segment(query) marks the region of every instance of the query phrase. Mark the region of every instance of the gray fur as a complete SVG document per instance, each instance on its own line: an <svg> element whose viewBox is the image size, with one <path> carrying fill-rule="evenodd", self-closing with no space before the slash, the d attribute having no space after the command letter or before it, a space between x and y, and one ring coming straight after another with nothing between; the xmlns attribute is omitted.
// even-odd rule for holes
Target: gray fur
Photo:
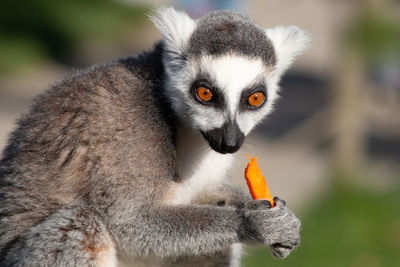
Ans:
<svg viewBox="0 0 400 267"><path fill-rule="evenodd" d="M280 200L275 208L252 205L249 195L227 183L184 205L167 205L170 192L180 181L176 166L176 116L165 93L164 82L167 78L162 58L165 53L164 45L161 41L155 45L152 51L138 56L95 67L67 78L35 98L29 112L18 121L18 127L11 136L0 163L0 266L95 266L114 257L130 263L157 260L163 266L234 266L231 246L238 242L263 244L269 246L277 257L285 257L299 242L299 221ZM221 13L225 18L229 13Z"/></svg>
<svg viewBox="0 0 400 267"><path fill-rule="evenodd" d="M40 223L26 231L18 237L17 241L13 242L7 249L6 259L1 266L84 266L97 266L97 254L107 252L110 248L107 241L110 237L105 226L100 218L94 214L88 206L84 203L77 203L62 208L47 217Z"/></svg>
<svg viewBox="0 0 400 267"><path fill-rule="evenodd" d="M267 37L263 29L259 27L245 15L230 11L215 11L206 15L199 19L197 26L189 40L189 45L187 51L188 56L198 56L202 54L213 55L217 56L232 53L248 57L261 58L266 66L273 66L276 62L276 58L271 41Z"/></svg>

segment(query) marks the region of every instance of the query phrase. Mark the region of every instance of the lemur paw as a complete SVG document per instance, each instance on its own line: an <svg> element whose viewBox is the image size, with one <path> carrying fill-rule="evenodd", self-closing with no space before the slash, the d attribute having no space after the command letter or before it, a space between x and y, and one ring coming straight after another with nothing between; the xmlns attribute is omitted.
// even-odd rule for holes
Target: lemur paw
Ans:
<svg viewBox="0 0 400 267"><path fill-rule="evenodd" d="M272 208L270 202L266 200L254 200L246 203L243 209L243 228L242 239L249 242L253 241L261 242L270 248L273 255L277 257L283 258L287 257L292 250L300 244L300 228L301 224L298 218L286 207L286 203L282 200L276 197L274 199L276 206Z"/></svg>

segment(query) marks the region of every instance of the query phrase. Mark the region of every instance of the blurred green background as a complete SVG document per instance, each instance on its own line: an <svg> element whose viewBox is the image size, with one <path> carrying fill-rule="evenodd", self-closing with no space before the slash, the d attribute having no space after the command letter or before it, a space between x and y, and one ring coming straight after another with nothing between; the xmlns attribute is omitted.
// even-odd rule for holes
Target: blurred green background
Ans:
<svg viewBox="0 0 400 267"><path fill-rule="evenodd" d="M47 0L23 1L3 0L0 12L0 72L6 74L12 71L19 72L21 68L29 68L41 63L52 61L62 64L85 64L79 58L79 50L84 45L89 45L94 42L100 42L112 45L118 45L130 28L138 27L145 18L149 7L144 5L140 6L130 6L124 5L117 1L101 0L65 0L55 1Z"/></svg>
<svg viewBox="0 0 400 267"><path fill-rule="evenodd" d="M169 5L185 10L195 18L211 10L228 8L246 12L259 24L268 27L280 24L294 24L311 32L314 37L312 48L305 53L282 80L282 100L278 103L276 111L249 138L242 151L257 155L272 192L285 200L303 222L301 246L285 260L274 259L265 248L246 247L242 263L245 267L260 266L343 266L362 267L400 266L400 27L400 2L387 0L344 1L320 0L292 0L210 1L181 0L177 1L91 0L19 0L3 0L0 9L0 149L4 146L15 121L33 96L64 76L84 67L131 55L150 47L160 36L146 17L154 7ZM231 178L235 184L245 186L242 175L247 159L239 157Z"/></svg>

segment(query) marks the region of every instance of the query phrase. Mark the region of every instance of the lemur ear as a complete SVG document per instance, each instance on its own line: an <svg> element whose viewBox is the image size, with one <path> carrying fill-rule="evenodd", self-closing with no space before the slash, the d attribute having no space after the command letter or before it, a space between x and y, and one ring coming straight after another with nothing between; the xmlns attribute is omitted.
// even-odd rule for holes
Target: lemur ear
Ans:
<svg viewBox="0 0 400 267"><path fill-rule="evenodd" d="M296 57L309 47L311 40L311 36L305 31L295 26L276 26L278 27L270 28L265 30L267 36L272 42L275 52L277 60L276 67L277 72L282 73L288 69L293 62Z"/></svg>
<svg viewBox="0 0 400 267"><path fill-rule="evenodd" d="M150 15L150 19L161 33L164 42L166 46L168 52L175 54L175 56L181 56L184 50L187 45L188 41L196 26L196 22L187 15L186 13L178 11L171 7L166 8L162 8L158 9Z"/></svg>

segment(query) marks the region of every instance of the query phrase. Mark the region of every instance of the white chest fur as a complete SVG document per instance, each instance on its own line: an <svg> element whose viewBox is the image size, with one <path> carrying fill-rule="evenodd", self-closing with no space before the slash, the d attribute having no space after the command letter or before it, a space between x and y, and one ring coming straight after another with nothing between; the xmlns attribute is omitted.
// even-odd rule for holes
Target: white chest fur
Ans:
<svg viewBox="0 0 400 267"><path fill-rule="evenodd" d="M206 192L222 182L227 178L227 173L231 166L233 159L233 154L221 154L212 150L208 143L203 137L199 131L184 129L179 129L177 135L177 161L179 180L176 182L172 197L170 199L170 204L185 204L189 203L195 198Z"/></svg>

